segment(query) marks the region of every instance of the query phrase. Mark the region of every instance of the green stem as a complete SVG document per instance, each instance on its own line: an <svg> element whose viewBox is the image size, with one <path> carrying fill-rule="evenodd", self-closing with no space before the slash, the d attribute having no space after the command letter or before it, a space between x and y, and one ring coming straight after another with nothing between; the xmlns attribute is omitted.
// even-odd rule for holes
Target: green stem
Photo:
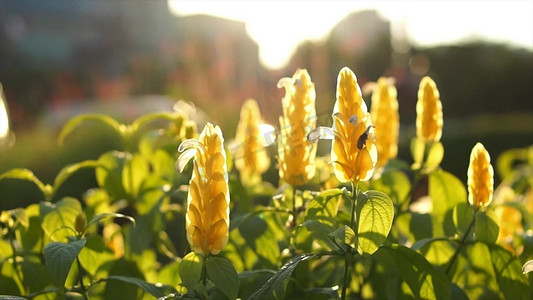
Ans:
<svg viewBox="0 0 533 300"><path fill-rule="evenodd" d="M19 265L17 261L17 254L16 250L12 237L9 238L11 249L12 247L12 255L13 267L15 270L15 274L18 279L23 287L24 290L23 293L26 294L26 288L25 284L23 280L23 277L20 270Z"/></svg>
<svg viewBox="0 0 533 300"><path fill-rule="evenodd" d="M85 287L83 280L82 267L78 257L76 259L78 270L78 274L80 286L84 299L88 300L89 299L87 295L87 290Z"/></svg>
<svg viewBox="0 0 533 300"><path fill-rule="evenodd" d="M475 219L477 212L478 211L476 211L465 233L459 242L459 244L454 254L450 260L446 269L445 273L448 277L452 267L460 252L460 251L464 245L464 243L475 223Z"/></svg>
<svg viewBox="0 0 533 300"><path fill-rule="evenodd" d="M293 218L292 223L292 228L296 227L297 223L297 215L296 200L296 196L297 190L294 186L293 188L292 199L292 214Z"/></svg>
<svg viewBox="0 0 533 300"><path fill-rule="evenodd" d="M352 254L352 250L351 246L347 245L347 251L345 252L344 263L344 270L343 285L341 295L341 299L344 300L346 299L346 294L347 286L349 282L349 277L350 269L349 271L350 262ZM350 228L352 228L357 236L357 229L354 229L357 224L357 219L355 215L355 210L357 203L357 186L351 181L352 191L352 196L350 224Z"/></svg>
<svg viewBox="0 0 533 300"><path fill-rule="evenodd" d="M202 271L202 283L204 286L207 291L207 271L206 264L207 256L206 254L203 258Z"/></svg>

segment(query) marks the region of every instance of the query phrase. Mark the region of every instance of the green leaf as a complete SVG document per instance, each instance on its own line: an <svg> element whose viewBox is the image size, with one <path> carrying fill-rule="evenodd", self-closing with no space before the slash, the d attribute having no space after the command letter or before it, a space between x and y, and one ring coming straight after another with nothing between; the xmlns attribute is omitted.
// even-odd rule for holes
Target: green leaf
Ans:
<svg viewBox="0 0 533 300"><path fill-rule="evenodd" d="M248 300L261 299L283 299L288 282L294 270L300 262L310 259L316 256L316 254L302 254L295 257L288 262L274 275L258 290L248 298Z"/></svg>
<svg viewBox="0 0 533 300"><path fill-rule="evenodd" d="M477 213L475 217L476 218L475 223L474 231L475 241L481 241L487 243L495 243L498 237L499 232L499 228L498 221L496 214L491 210L482 211Z"/></svg>
<svg viewBox="0 0 533 300"><path fill-rule="evenodd" d="M46 185L41 182L33 173L33 172L27 169L16 168L0 174L0 180L5 179L16 179L28 181L33 183L40 189L46 199L53 189L50 185Z"/></svg>
<svg viewBox="0 0 533 300"><path fill-rule="evenodd" d="M239 273L240 284L239 295L239 299L249 299L249 297L263 286L268 280L271 277L276 273L274 270L262 269L257 269L253 270L245 271Z"/></svg>
<svg viewBox="0 0 533 300"><path fill-rule="evenodd" d="M117 213L103 213L93 217L88 223L86 227L88 227L87 228L93 224L98 222L106 218L112 217L115 218L121 218L126 219L133 223L134 226L135 224L135 220L134 218L123 214Z"/></svg>
<svg viewBox="0 0 533 300"><path fill-rule="evenodd" d="M333 226L335 222L335 218L337 214L339 203L342 197L343 193L340 189L331 189L323 192L319 194L313 199L309 203L305 213L304 220L316 220L319 222L329 226Z"/></svg>
<svg viewBox="0 0 533 300"><path fill-rule="evenodd" d="M106 125L114 131L118 133L122 138L123 136L121 129L121 124L114 119L108 116L99 114L86 114L75 117L71 119L63 126L62 130L59 135L58 140L59 145L63 144L65 138L74 130L84 122L89 121L97 121L102 123Z"/></svg>
<svg viewBox="0 0 533 300"><path fill-rule="evenodd" d="M47 245L44 249L44 256L46 263L46 265L50 271L53 279L58 286L63 287L73 262L77 257L79 253L86 243L86 239L82 239L69 243L53 242Z"/></svg>
<svg viewBox="0 0 533 300"><path fill-rule="evenodd" d="M462 236L465 234L472 221L474 217L474 211L471 205L465 202L460 202L462 203L457 204L453 209L452 217L456 232Z"/></svg>
<svg viewBox="0 0 533 300"><path fill-rule="evenodd" d="M127 194L124 189L122 177L123 170L125 165L128 160L131 160L131 154L125 152L111 151L105 153L99 157L98 161L104 168L97 168L95 173L97 181L100 187L104 188L110 196L116 199L120 199L127 198Z"/></svg>
<svg viewBox="0 0 533 300"><path fill-rule="evenodd" d="M66 237L70 235L74 235L74 222L78 213L82 211L80 202L74 198L66 197L54 204L49 202L40 202L41 225L46 234L53 240L62 241L60 240L66 241Z"/></svg>
<svg viewBox="0 0 533 300"><path fill-rule="evenodd" d="M516 161L526 161L528 154L528 148L516 148L514 149L509 149L501 153L498 157L496 161L496 168L501 179L506 179L513 171L515 164L516 166Z"/></svg>
<svg viewBox="0 0 533 300"><path fill-rule="evenodd" d="M490 250L491 257L490 258L499 287L499 289L503 294L505 299L526 299L531 296L531 291L528 280L523 274L522 267L518 259L505 249L498 245L488 245Z"/></svg>
<svg viewBox="0 0 533 300"><path fill-rule="evenodd" d="M101 299L138 299L140 296L141 289L137 284L133 284L120 280L110 280L106 282L104 292ZM130 260L123 257L117 260L116 260L109 265L109 269L106 268L108 278L112 276L134 277L143 280L145 278L143 273L139 268L143 261L138 257L134 257Z"/></svg>
<svg viewBox="0 0 533 300"><path fill-rule="evenodd" d="M175 112L155 112L157 113L152 113L146 114L140 117L133 122L130 127L132 131L135 135L141 129L149 123L158 120L166 120L173 121L177 118L178 114Z"/></svg>
<svg viewBox="0 0 533 300"><path fill-rule="evenodd" d="M399 206L406 200L409 194L411 188L411 184L409 179L407 175L403 171L399 170L393 170L382 173L381 176L376 180L372 180L370 184L370 189L380 191L390 196L394 204Z"/></svg>
<svg viewBox="0 0 533 300"><path fill-rule="evenodd" d="M295 235L296 241L298 248L304 251L313 251L312 243L318 243L327 249L337 249L338 247L331 240L329 236L333 228L334 227L326 225L316 220L308 220L297 226L297 231Z"/></svg>
<svg viewBox="0 0 533 300"><path fill-rule="evenodd" d="M445 274L437 270L419 253L411 249L397 245L383 246L372 255L385 269L387 273L396 272L400 277L409 287L413 294L415 299L450 299L450 281Z"/></svg>
<svg viewBox="0 0 533 300"><path fill-rule="evenodd" d="M91 275L95 276L100 267L116 259L112 250L105 245L103 238L99 235L93 235L95 234L87 236L86 240L87 240L86 244L79 254L78 257L79 260L84 269Z"/></svg>
<svg viewBox="0 0 533 300"><path fill-rule="evenodd" d="M358 229L357 235L358 239L358 252L361 254L365 253L370 254L374 253L378 248L386 239L391 228L394 214L394 209L392 201L386 194L378 191L371 190L364 193L362 193L357 205Z"/></svg>
<svg viewBox="0 0 533 300"><path fill-rule="evenodd" d="M333 232L332 231L329 235L334 238L338 239L344 243L345 244L350 246L355 249L356 247L357 249L357 241L355 237L355 233L349 226L345 225L344 226L339 228Z"/></svg>
<svg viewBox="0 0 533 300"><path fill-rule="evenodd" d="M445 218L447 213L451 210L458 204L467 202L467 196L466 189L462 182L455 176L443 170L435 170L429 174L428 188L433 207L432 215L434 219L433 225L438 225L433 228L433 234L436 236L444 234L444 228L449 223L448 227L453 228L451 217L449 221Z"/></svg>
<svg viewBox="0 0 533 300"><path fill-rule="evenodd" d="M208 279L215 284L216 288L218 289L225 295L230 299L236 299L239 291L239 278L237 273L231 262L228 259L220 257L211 256L206 259L206 267Z"/></svg>
<svg viewBox="0 0 533 300"><path fill-rule="evenodd" d="M430 143L427 150L428 152L426 160L424 166L427 170L431 170L434 169L439 166L442 161L444 154L444 148L441 142L437 142L433 143Z"/></svg>
<svg viewBox="0 0 533 300"><path fill-rule="evenodd" d="M432 238L427 238L420 240L416 241L411 247L411 249L415 250L415 251L420 249L433 242L440 241L447 241L450 239L447 237L436 237Z"/></svg>
<svg viewBox="0 0 533 300"><path fill-rule="evenodd" d="M180 264L179 271L182 283L186 288L193 291L197 284L201 282L203 265L204 261L203 256L199 255L194 252L189 252L183 259Z"/></svg>
<svg viewBox="0 0 533 300"><path fill-rule="evenodd" d="M19 262L23 273L24 283L29 289L30 293L38 292L44 290L48 286L54 285L51 274L46 266L38 262L33 262L29 260Z"/></svg>
<svg viewBox="0 0 533 300"><path fill-rule="evenodd" d="M92 160L85 161L69 165L61 169L61 170L55 178L52 192L49 198L51 200L60 187L68 178L79 170L85 168L96 168L102 165L98 161Z"/></svg>
<svg viewBox="0 0 533 300"><path fill-rule="evenodd" d="M147 176L149 172L149 166L147 161L141 156L135 153L131 158L126 160L124 167L122 170L122 185L128 194L134 197L139 195L140 187L144 180Z"/></svg>
<svg viewBox="0 0 533 300"><path fill-rule="evenodd" d="M155 297L163 297L170 293L178 293L172 286L166 285L149 283L139 278L126 276L116 275L111 275L105 279L106 281L113 280L118 280L127 283L135 285L139 287L150 294Z"/></svg>
<svg viewBox="0 0 533 300"><path fill-rule="evenodd" d="M411 139L410 148L411 154L414 162L413 167L413 168L417 169L421 168L424 158L426 144L423 140L416 137L415 137Z"/></svg>
<svg viewBox="0 0 533 300"><path fill-rule="evenodd" d="M533 271L533 260L530 260L523 265L522 270L523 274L525 274Z"/></svg>

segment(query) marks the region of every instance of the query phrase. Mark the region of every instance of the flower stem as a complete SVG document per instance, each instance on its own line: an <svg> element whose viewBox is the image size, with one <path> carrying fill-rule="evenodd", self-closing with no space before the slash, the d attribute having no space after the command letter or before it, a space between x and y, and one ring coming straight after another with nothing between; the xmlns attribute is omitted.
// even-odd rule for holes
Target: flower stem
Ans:
<svg viewBox="0 0 533 300"><path fill-rule="evenodd" d="M202 283L206 289L207 291L207 273L206 262L207 256L206 254L203 258L202 271Z"/></svg>
<svg viewBox="0 0 533 300"><path fill-rule="evenodd" d="M78 269L78 274L80 286L84 299L88 300L87 291L87 290L85 287L83 280L82 267L80 262L78 258L76 256L76 260Z"/></svg>
<svg viewBox="0 0 533 300"><path fill-rule="evenodd" d="M475 219L477 212L477 210L473 217L471 222L470 222L469 226L460 241L458 247L449 262L445 272L446 275L449 276L449 273L463 246L466 239L469 234L475 223Z"/></svg>
<svg viewBox="0 0 533 300"><path fill-rule="evenodd" d="M347 245L347 249L345 253L344 266L344 270L343 285L341 295L342 300L346 299L346 292L349 281L350 276L350 272L349 268L352 254L352 249L350 245ZM353 227L357 224L357 219L355 215L355 210L357 203L357 185L352 182L351 184L352 188L352 196L350 226L350 228L353 229L357 236L357 229Z"/></svg>

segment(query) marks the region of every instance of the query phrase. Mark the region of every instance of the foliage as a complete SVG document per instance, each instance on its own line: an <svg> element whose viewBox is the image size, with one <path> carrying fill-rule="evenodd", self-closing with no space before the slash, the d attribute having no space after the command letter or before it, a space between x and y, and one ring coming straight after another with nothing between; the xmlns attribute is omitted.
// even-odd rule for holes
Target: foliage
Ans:
<svg viewBox="0 0 533 300"><path fill-rule="evenodd" d="M468 205L466 185L454 175L440 168L445 149L440 142L425 142L413 136L411 147L412 162L391 159L367 181L345 185L334 181L330 166L318 171L308 185L298 186L279 185L259 180L242 182L239 171L231 168L231 152L228 148L228 180L231 197L229 239L225 248L218 255L190 253L185 233L188 183L193 169L187 164L182 174L176 170L177 149L181 141L192 137L183 130L185 116L178 112L145 115L130 125L120 124L106 115L85 115L68 121L59 137L60 142L68 142L68 136L87 120L105 123L123 142L123 148L101 154L98 159L84 161L63 167L52 184L44 183L28 169L12 169L0 175L2 181L27 181L34 184L44 196L28 206L2 211L0 217L0 295L10 295L14 299L63 299L67 298L102 299L338 299L444 299L491 298L524 299L532 296L533 244L532 228L533 200L533 149L511 149L495 161L503 181L496 189L493 203L483 210ZM58 197L56 192L71 175L84 168L94 169L97 186L87 191L81 199ZM146 123L158 120L156 130L147 129Z"/></svg>

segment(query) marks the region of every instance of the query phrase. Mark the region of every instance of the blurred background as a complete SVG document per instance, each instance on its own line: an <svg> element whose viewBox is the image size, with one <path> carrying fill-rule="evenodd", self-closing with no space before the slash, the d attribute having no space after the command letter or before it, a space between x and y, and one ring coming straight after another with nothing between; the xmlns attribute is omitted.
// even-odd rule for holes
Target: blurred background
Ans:
<svg viewBox="0 0 533 300"><path fill-rule="evenodd" d="M360 86L384 75L396 78L400 108L401 134L399 157L412 163L408 148L409 141L415 134L415 106L420 79L427 74L434 79L440 92L445 117L442 141L446 150L442 167L465 181L470 151L477 141L482 142L495 159L504 149L533 145L533 1L377 1L371 2L347 1L59 1L0 0L0 78L8 114L3 114L0 104L0 173L15 167L29 168L45 183L51 182L63 165L94 158L116 146L116 137L97 126L81 129L60 148L57 142L57 136L63 124L74 116L85 113L105 113L126 124L145 113L172 109L175 102L182 99L192 103L207 116L208 120L221 126L227 140L234 138L240 106L248 98L256 98L266 122L277 126L284 91L275 86L280 77L292 76L297 68L306 68L315 84L317 94L316 107L320 125L330 125L338 71L346 65L358 75ZM94 184L94 177L90 170L80 172L78 182ZM0 183L0 202L2 190L7 191L7 183ZM88 188L81 185L80 192Z"/></svg>

